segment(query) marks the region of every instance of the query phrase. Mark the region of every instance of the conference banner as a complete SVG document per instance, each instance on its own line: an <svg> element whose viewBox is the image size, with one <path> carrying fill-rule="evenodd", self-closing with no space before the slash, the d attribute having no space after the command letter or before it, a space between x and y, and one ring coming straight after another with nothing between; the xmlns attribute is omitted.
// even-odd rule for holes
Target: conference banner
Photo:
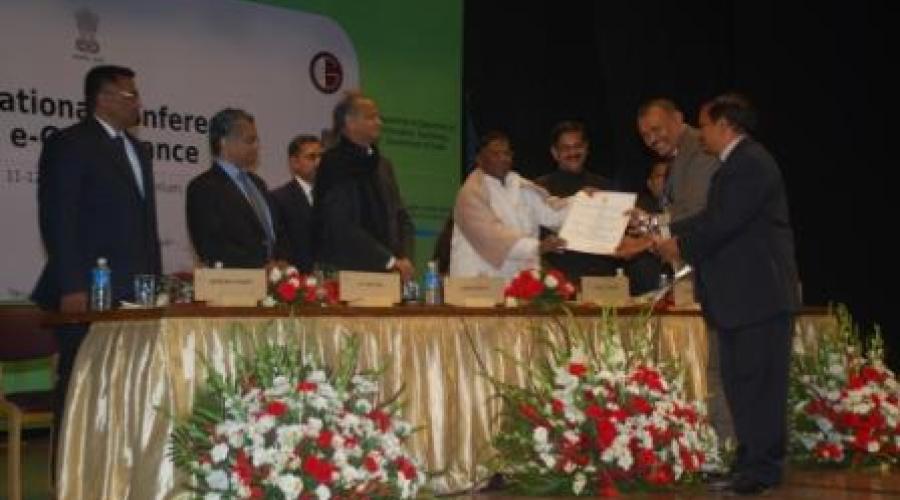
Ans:
<svg viewBox="0 0 900 500"><path fill-rule="evenodd" d="M461 1L450 1L424 5L412 0L386 2L322 1L251 2L244 0L37 0L0 3L0 16L5 22L0 34L0 224L4 258L0 260L0 301L22 301L29 295L45 259L38 231L36 202L37 164L44 138L84 117L83 78L91 66L117 63L134 69L143 107L142 125L134 131L153 157L164 272L192 270L196 261L185 227L184 191L188 181L211 166L207 136L209 116L224 107L240 107L255 116L261 144L259 173L273 189L289 181L286 153L288 140L301 132L320 136L331 127L331 109L347 90L360 88L378 101L385 123L380 147L396 166L401 191L412 212L418 231L417 259L420 263L432 254L431 242L448 214L459 183L460 157Z"/></svg>

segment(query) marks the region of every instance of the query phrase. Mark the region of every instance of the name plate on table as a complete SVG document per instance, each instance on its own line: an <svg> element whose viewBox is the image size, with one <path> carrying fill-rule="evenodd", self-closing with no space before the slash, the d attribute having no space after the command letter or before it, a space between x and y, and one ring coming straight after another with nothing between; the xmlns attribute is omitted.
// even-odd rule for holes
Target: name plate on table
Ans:
<svg viewBox="0 0 900 500"><path fill-rule="evenodd" d="M504 302L504 280L500 278L478 277L447 277L444 282L444 302L449 305L465 307L491 307Z"/></svg>
<svg viewBox="0 0 900 500"><path fill-rule="evenodd" d="M379 273L344 271L340 271L338 275L340 295L340 300L344 301L353 306L388 307L400 302L400 275L395 273Z"/></svg>
<svg viewBox="0 0 900 500"><path fill-rule="evenodd" d="M629 281L627 277L623 276L617 276L613 277L583 277L581 280L581 303L596 304L602 306L618 307L626 305L630 302Z"/></svg>
<svg viewBox="0 0 900 500"><path fill-rule="evenodd" d="M194 271L194 282L195 298L200 301L204 301L213 306L255 306L266 297L266 275L264 269L224 269L202 268Z"/></svg>
<svg viewBox="0 0 900 500"><path fill-rule="evenodd" d="M679 308L697 308L700 306L696 301L694 293L694 284L692 279L682 279L675 282L672 293L674 307Z"/></svg>

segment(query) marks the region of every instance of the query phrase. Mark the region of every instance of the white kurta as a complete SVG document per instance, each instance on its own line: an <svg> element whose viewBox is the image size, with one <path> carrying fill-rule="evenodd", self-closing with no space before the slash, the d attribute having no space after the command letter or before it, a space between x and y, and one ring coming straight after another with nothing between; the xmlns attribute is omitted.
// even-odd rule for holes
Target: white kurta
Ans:
<svg viewBox="0 0 900 500"><path fill-rule="evenodd" d="M451 247L451 256L449 270L449 276L468 277L478 276L499 277L509 280L523 269L538 267L540 260L538 250L540 225L557 230L565 218L568 208L557 210L548 205L542 196L532 189L523 188L522 184L530 181L523 180L516 172L509 172L502 184L497 178L485 175L484 180L490 199L491 208L497 217L506 225L521 235L509 252L499 269L481 257L464 235L457 224L454 225Z"/></svg>

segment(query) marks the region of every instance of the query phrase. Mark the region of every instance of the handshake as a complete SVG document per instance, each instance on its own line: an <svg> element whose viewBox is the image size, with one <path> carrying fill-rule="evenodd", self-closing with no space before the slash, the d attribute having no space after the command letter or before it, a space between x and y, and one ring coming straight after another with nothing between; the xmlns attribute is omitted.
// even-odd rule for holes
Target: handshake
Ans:
<svg viewBox="0 0 900 500"><path fill-rule="evenodd" d="M630 212L631 219L622 240L616 250L615 256L622 259L629 260L642 253L647 251L657 254L660 258L678 268L682 261L678 244L677 237L662 236L668 232L663 230L658 216L649 214L635 207Z"/></svg>

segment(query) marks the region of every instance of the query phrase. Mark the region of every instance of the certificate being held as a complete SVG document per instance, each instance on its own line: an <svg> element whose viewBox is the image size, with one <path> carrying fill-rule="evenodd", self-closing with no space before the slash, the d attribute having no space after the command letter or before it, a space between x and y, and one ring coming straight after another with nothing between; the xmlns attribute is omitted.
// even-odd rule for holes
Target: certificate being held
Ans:
<svg viewBox="0 0 900 500"><path fill-rule="evenodd" d="M614 254L625 232L629 219L627 212L633 208L636 200L636 194L604 191L594 192L591 196L582 191L572 197L568 214L559 233L560 237L566 241L566 249L586 253L606 255Z"/></svg>

